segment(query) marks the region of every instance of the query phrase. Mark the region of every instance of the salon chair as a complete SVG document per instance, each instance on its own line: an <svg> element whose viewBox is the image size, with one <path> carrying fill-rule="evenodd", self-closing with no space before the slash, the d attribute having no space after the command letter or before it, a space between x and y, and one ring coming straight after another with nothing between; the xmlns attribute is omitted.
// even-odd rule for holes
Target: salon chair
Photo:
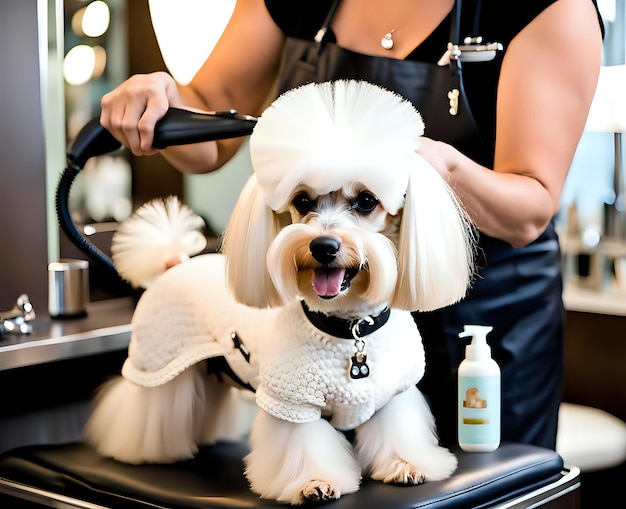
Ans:
<svg viewBox="0 0 626 509"><path fill-rule="evenodd" d="M144 509L151 508L278 508L286 505L262 499L250 491L243 473L243 457L247 451L245 442L224 442L202 449L195 459L170 465L131 466L102 457L83 442L69 444L24 446L4 453L0 456L0 506L4 508L27 507ZM505 443L495 451L488 453L469 453L458 451L459 467L449 479L410 487L389 485L365 479L360 491L323 506L329 509L366 508L386 509L413 508L445 509L458 508L519 508L542 507L553 509L579 509L579 468L564 466L561 457L554 451L528 445Z"/></svg>
<svg viewBox="0 0 626 509"><path fill-rule="evenodd" d="M588 406L569 403L562 403L560 408L556 450L568 464L575 464L583 473L602 471L624 464L626 460L626 423L605 411Z"/></svg>

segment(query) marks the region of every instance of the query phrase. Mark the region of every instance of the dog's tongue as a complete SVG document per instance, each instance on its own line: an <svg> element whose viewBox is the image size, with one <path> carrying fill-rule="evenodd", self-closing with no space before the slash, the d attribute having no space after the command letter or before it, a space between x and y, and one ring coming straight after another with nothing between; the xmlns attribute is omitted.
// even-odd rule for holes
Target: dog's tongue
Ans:
<svg viewBox="0 0 626 509"><path fill-rule="evenodd" d="M313 286L316 293L321 297L331 297L339 294L345 275L345 269L317 269L314 271Z"/></svg>

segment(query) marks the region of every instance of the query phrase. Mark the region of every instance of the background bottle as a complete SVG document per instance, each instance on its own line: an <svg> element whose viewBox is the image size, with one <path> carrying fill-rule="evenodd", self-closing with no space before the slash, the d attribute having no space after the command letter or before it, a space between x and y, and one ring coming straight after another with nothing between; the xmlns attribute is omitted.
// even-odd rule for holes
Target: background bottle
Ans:
<svg viewBox="0 0 626 509"><path fill-rule="evenodd" d="M501 422L501 374L499 366L491 356L491 349L486 340L487 334L492 330L492 326L465 325L463 331L458 334L460 338L471 337L473 341L465 348L465 358L458 367L458 441L461 448L466 451L473 452L485 452L492 451L498 448L500 444Z"/></svg>

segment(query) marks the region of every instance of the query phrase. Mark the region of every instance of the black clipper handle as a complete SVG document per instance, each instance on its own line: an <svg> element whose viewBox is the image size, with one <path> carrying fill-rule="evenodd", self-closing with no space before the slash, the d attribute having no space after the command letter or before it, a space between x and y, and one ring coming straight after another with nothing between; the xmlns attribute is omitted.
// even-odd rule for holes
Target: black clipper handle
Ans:
<svg viewBox="0 0 626 509"><path fill-rule="evenodd" d="M245 136L251 134L257 121L256 117L238 115L236 110L225 110L209 114L193 112L174 108L170 108L166 114L156 125L153 144L154 148L161 149L169 146L190 144L194 143Z"/></svg>
<svg viewBox="0 0 626 509"><path fill-rule="evenodd" d="M245 115L238 115L236 110L228 110L211 113L200 113L174 108L170 108L163 118L156 123L153 146L159 150L169 146L191 144L201 142L238 137L251 134L257 121L256 117ZM74 141L68 152L68 162L76 169L82 169L86 163L88 159L111 152L121 147L120 143L101 125L98 118L94 118L83 127Z"/></svg>

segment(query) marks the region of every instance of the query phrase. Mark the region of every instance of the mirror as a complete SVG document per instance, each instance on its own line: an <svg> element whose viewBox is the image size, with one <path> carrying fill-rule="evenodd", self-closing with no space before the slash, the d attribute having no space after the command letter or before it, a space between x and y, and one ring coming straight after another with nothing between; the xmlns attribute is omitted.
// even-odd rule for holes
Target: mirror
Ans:
<svg viewBox="0 0 626 509"><path fill-rule="evenodd" d="M63 5L64 79L66 134L70 144L79 131L90 119L99 114L101 97L120 83L129 75L169 69L177 81L188 82L211 51L234 9L235 0L183 0L173 3L168 0L151 0L147 3L124 0L65 0ZM72 185L70 208L76 224L89 225L94 234L88 239L107 254L112 235L119 221L123 220L137 207L154 197L179 196L205 219L209 236L215 236L224 229L243 183L251 171L246 150L222 171L209 175L183 176L159 156L134 157L126 149L89 160ZM92 279L92 299L105 298L118 292L118 288L109 288L112 279L96 267ZM61 234L60 257L85 257ZM95 21L109 20L97 30L90 30L90 8L94 11ZM172 38L168 30L185 26L185 35ZM85 59L77 62L76 68L79 72L72 74L72 59L75 53ZM178 57L182 49L187 60Z"/></svg>

